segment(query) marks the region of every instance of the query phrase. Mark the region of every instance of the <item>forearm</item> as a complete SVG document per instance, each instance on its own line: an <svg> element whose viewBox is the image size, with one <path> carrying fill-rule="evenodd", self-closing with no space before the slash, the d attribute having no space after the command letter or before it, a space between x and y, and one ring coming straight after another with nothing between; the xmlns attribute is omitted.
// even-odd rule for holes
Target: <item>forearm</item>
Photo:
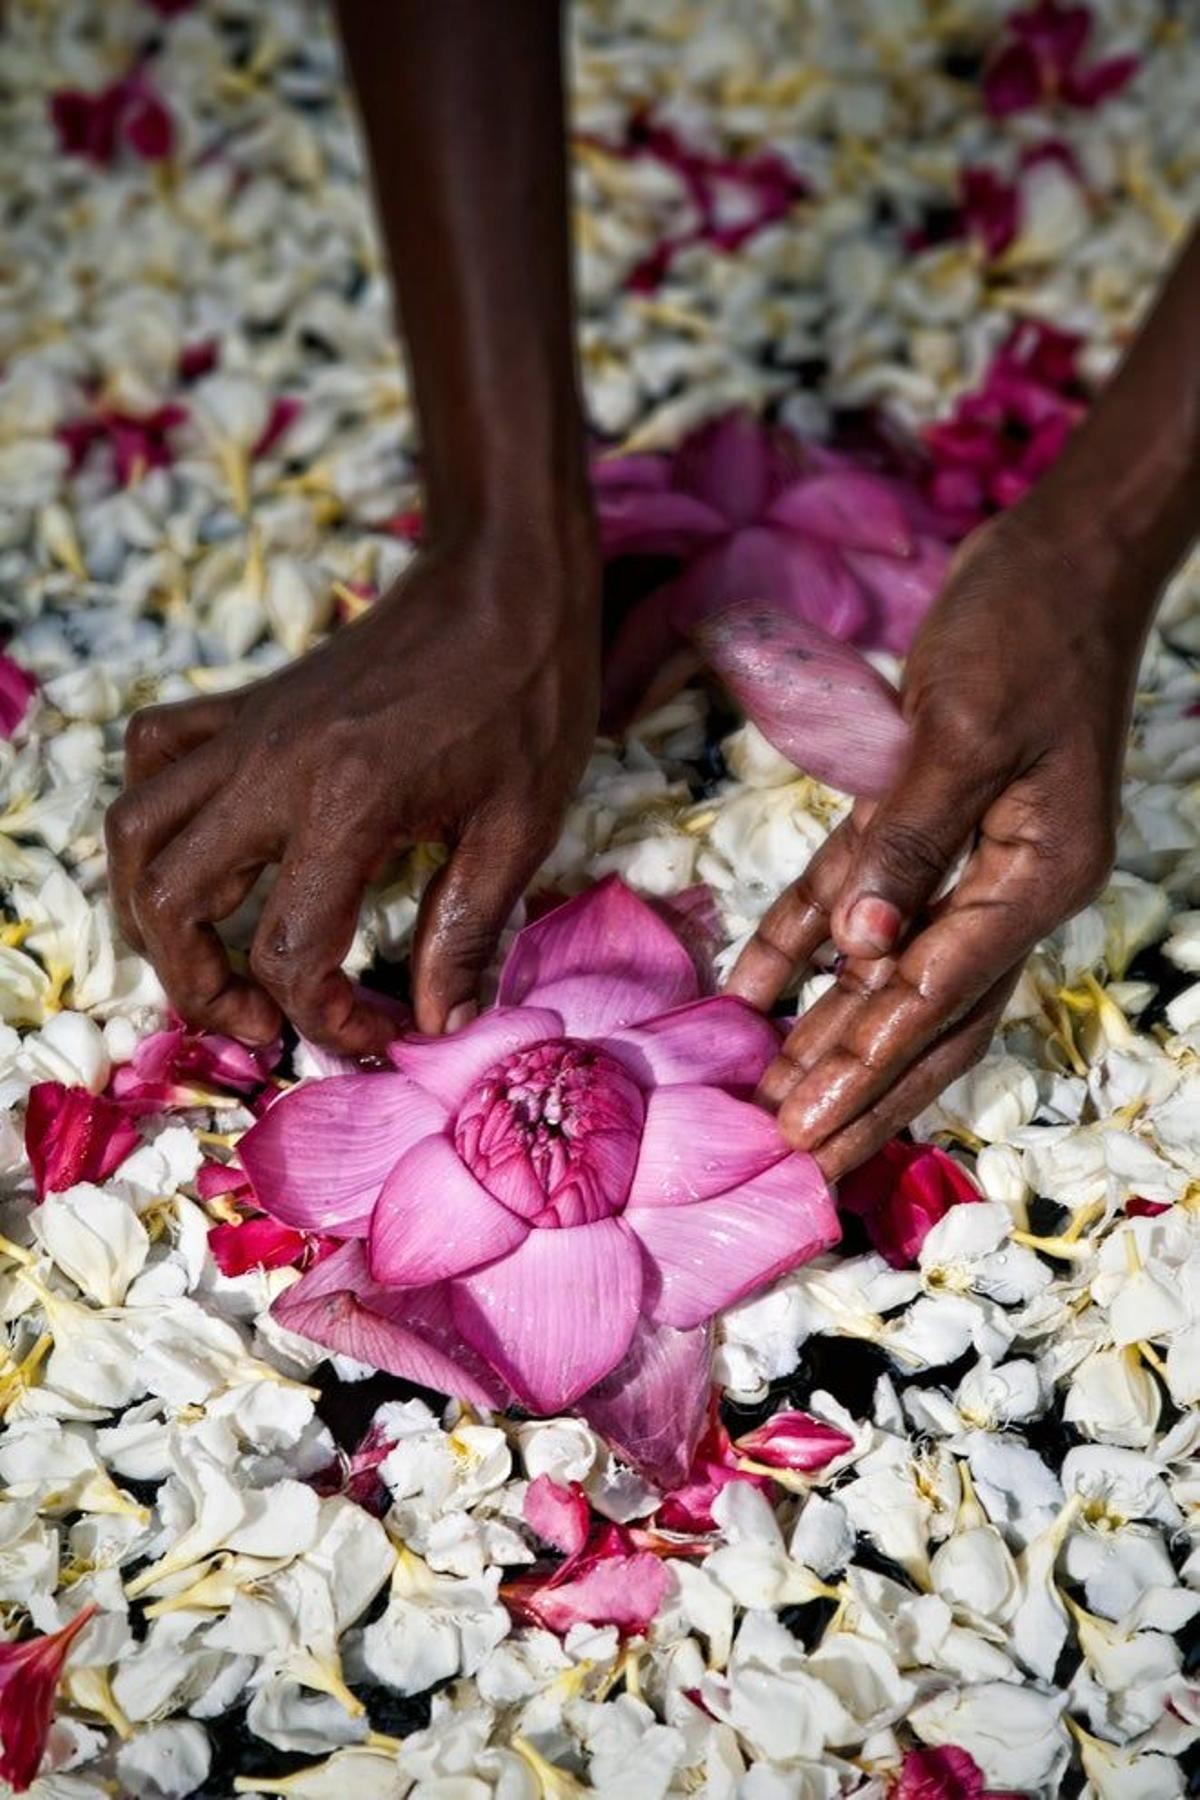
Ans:
<svg viewBox="0 0 1200 1800"><path fill-rule="evenodd" d="M441 538L494 522L539 529L586 511L586 463L577 383L570 281L559 4L548 0L338 0L341 27L372 158L380 221L394 277L420 423L432 533Z"/></svg>
<svg viewBox="0 0 1200 1800"><path fill-rule="evenodd" d="M1117 582L1128 610L1149 614L1162 586L1200 532L1200 230L1184 249L1124 361L1034 498L1038 514L1053 521L1084 521L1132 581ZM1145 626L1145 616L1129 623Z"/></svg>

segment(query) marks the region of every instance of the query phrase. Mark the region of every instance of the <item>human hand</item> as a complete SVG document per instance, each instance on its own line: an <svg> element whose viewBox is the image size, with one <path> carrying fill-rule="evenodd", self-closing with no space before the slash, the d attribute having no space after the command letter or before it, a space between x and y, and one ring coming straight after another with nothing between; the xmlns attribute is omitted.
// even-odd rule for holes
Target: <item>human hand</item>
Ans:
<svg viewBox="0 0 1200 1800"><path fill-rule="evenodd" d="M900 777L882 801L859 804L766 915L734 968L729 990L765 1009L828 937L843 956L835 985L799 1020L759 1087L791 1146L813 1151L831 1180L863 1160L983 1054L1026 956L1040 938L1091 899L1111 869L1122 760L1140 644L1149 610L1144 575L1096 533L1066 535L1030 501L977 533L960 553L945 589L922 627L906 666L903 697L911 743ZM958 881L943 899L934 898L963 849L969 852Z"/></svg>
<svg viewBox="0 0 1200 1800"><path fill-rule="evenodd" d="M414 950L414 1004L417 1027L435 1033L462 1018L511 908L556 838L563 809L591 749L599 706L599 569L586 516L559 532L495 526L449 548L431 547L368 613L293 666L235 693L146 709L131 718L126 740L126 791L108 811L107 837L114 902L127 937L153 961L173 1005L190 1020L253 1042L270 1040L285 1015L311 1041L350 1054L377 1053L394 1033L386 1018L360 997L339 966L352 941L364 888L396 852L418 840L446 842L451 854L422 897ZM235 912L266 865L279 870L253 940L247 975L236 974L214 925Z"/></svg>

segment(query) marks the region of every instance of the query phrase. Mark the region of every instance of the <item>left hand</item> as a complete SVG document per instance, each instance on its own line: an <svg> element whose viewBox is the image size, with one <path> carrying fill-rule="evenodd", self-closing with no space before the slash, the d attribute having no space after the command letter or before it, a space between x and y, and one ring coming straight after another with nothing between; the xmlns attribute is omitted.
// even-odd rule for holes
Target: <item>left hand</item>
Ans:
<svg viewBox="0 0 1200 1800"><path fill-rule="evenodd" d="M1089 527L1066 535L1029 502L979 531L963 550L908 659L902 700L912 736L905 767L883 800L859 804L767 914L734 968L729 990L765 1009L828 937L843 956L836 983L797 1023L760 1085L759 1098L776 1110L788 1144L814 1153L831 1180L865 1159L984 1053L1027 954L1046 933L1093 898L1112 866L1122 760L1141 639L1152 601L1139 568ZM933 898L962 851L970 851L957 884L941 901Z"/></svg>

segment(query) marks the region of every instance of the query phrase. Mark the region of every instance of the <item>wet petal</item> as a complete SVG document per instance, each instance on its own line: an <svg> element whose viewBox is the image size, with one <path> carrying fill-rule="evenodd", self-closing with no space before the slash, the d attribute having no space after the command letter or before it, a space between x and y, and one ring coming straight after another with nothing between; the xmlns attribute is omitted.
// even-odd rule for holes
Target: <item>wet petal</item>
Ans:
<svg viewBox="0 0 1200 1800"><path fill-rule="evenodd" d="M700 1323L837 1242L839 1232L835 1209L827 1186L814 1159L797 1152L732 1191L691 1204L651 1208L625 1214L657 1273L657 1284L648 1278L647 1294L653 1319L685 1330Z"/></svg>
<svg viewBox="0 0 1200 1800"><path fill-rule="evenodd" d="M893 487L878 477L858 471L826 473L797 481L784 490L772 504L767 515L769 521L834 544L903 558L913 550L913 537L903 507Z"/></svg>
<svg viewBox="0 0 1200 1800"><path fill-rule="evenodd" d="M638 1246L622 1222L609 1218L586 1226L533 1230L514 1254L452 1282L453 1316L465 1339L499 1371L525 1405L540 1413L552 1413L568 1406L615 1367L627 1351L637 1320L643 1284L642 1258Z"/></svg>
<svg viewBox="0 0 1200 1800"><path fill-rule="evenodd" d="M507 959L500 982L499 1007L523 1006L552 1008L561 1018L563 1032L569 1036L600 1036L629 1026L696 998L699 984L690 957L667 924L615 876L549 913L520 932Z"/></svg>
<svg viewBox="0 0 1200 1800"><path fill-rule="evenodd" d="M603 1046L621 1061L646 1089L684 1083L753 1090L768 1063L778 1052L780 1037L772 1022L745 1003L730 996L708 997L607 1037Z"/></svg>
<svg viewBox="0 0 1200 1800"><path fill-rule="evenodd" d="M387 1048L391 1063L452 1112L487 1069L530 1045L562 1034L562 1021L554 1011L503 1004L501 1008L486 1013L460 1030L438 1037L405 1036Z"/></svg>
<svg viewBox="0 0 1200 1800"><path fill-rule="evenodd" d="M379 1073L341 1076L302 1084L280 1098L241 1140L237 1152L253 1186L258 1204L275 1219L300 1229L331 1232L345 1236L365 1236L373 1207L384 1181L400 1157L419 1140L446 1128L446 1111L430 1094L403 1075Z"/></svg>
<svg viewBox="0 0 1200 1800"><path fill-rule="evenodd" d="M738 1187L788 1155L774 1117L762 1108L705 1085L678 1085L658 1089L649 1096L640 1154L625 1212L629 1219L640 1209L677 1209Z"/></svg>
<svg viewBox="0 0 1200 1800"><path fill-rule="evenodd" d="M486 1191L464 1165L448 1138L431 1135L412 1147L394 1167L383 1186L371 1220L368 1257L373 1280L392 1286L424 1286L480 1266L514 1250L527 1235L527 1224Z"/></svg>

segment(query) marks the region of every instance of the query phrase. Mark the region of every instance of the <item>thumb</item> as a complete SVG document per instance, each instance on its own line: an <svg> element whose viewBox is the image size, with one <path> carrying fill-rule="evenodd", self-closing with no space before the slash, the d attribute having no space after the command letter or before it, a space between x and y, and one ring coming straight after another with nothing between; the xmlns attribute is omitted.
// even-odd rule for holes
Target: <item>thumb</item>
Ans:
<svg viewBox="0 0 1200 1800"><path fill-rule="evenodd" d="M472 824L424 891L417 921L413 957L413 1007L418 1030L434 1034L466 1024L477 1012L479 983L492 958L504 926L541 859L539 849L517 839L493 819L489 828Z"/></svg>
<svg viewBox="0 0 1200 1800"><path fill-rule="evenodd" d="M891 954L932 899L1004 782L1003 774L985 773L930 743L924 733L914 737L901 775L884 799L875 807L861 834L831 917L831 935L838 950L847 956L871 958Z"/></svg>

